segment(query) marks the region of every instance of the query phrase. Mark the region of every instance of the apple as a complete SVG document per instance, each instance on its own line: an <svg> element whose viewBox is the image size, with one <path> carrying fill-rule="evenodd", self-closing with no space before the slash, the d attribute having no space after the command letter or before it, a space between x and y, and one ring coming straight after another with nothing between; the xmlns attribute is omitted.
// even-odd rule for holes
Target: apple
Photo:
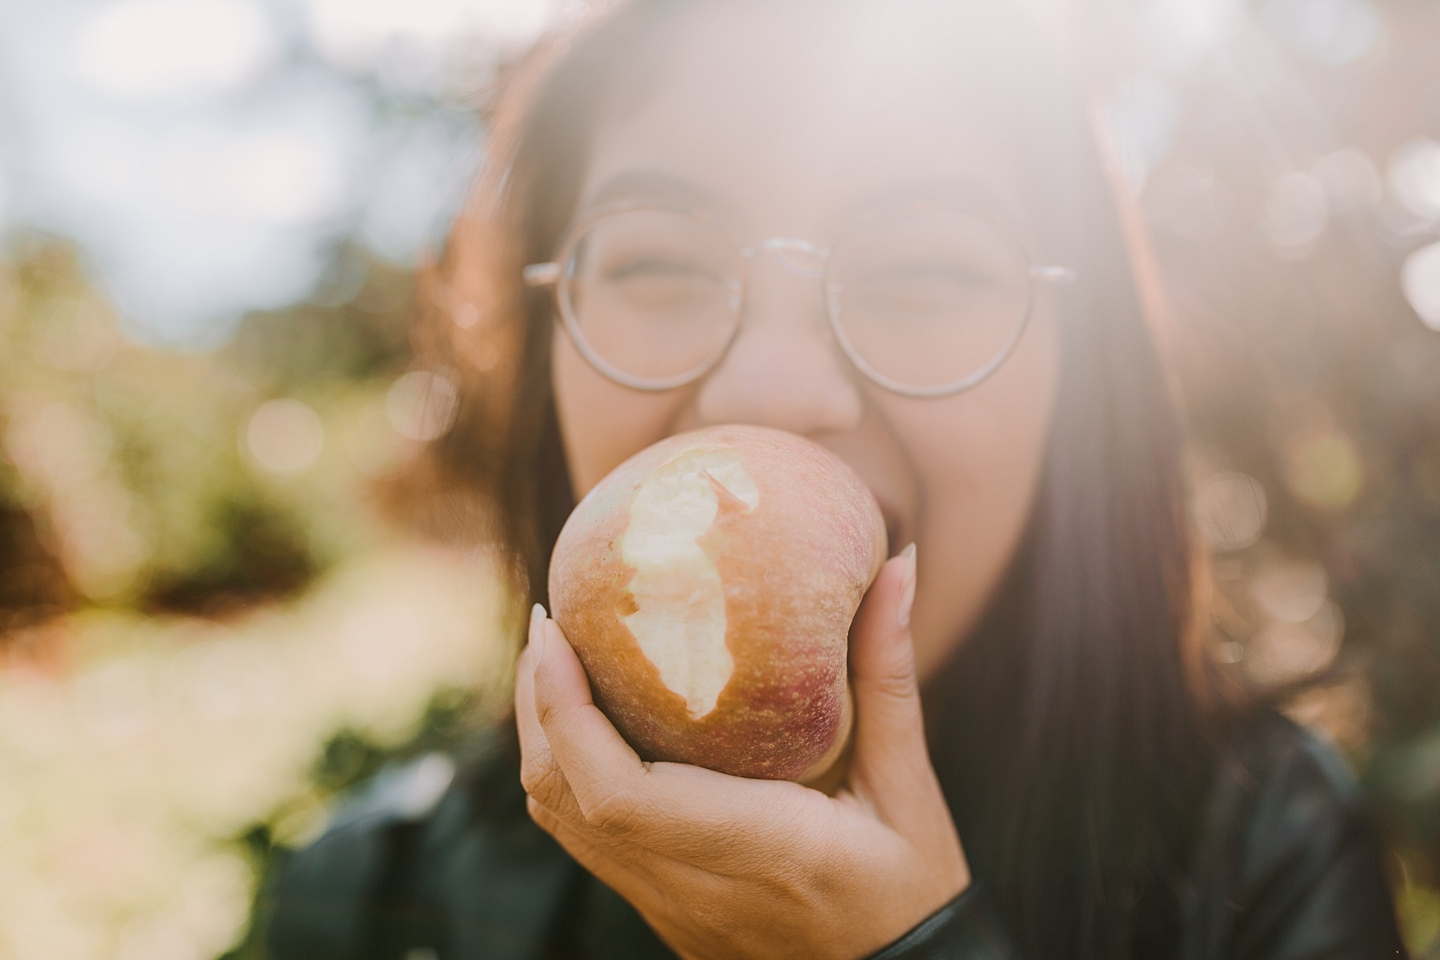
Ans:
<svg viewBox="0 0 1440 960"><path fill-rule="evenodd" d="M549 595L553 615L587 670L595 702L642 758L690 763L744 777L815 782L833 768L848 743L852 710L847 677L848 629L862 598L887 557L887 536L881 512L867 487L847 465L821 446L793 434L759 426L727 425L672 436L632 456L585 495L560 532L549 569Z"/></svg>

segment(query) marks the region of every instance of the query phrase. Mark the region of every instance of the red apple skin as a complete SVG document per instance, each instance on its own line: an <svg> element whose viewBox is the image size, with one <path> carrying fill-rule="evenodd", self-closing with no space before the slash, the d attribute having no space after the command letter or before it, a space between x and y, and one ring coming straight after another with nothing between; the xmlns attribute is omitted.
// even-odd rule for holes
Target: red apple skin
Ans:
<svg viewBox="0 0 1440 960"><path fill-rule="evenodd" d="M607 476L579 504L558 537L549 571L549 596L555 618L587 670L595 702L643 759L685 762L752 779L798 779L824 757L828 765L848 731L847 651L849 627L863 595L887 557L884 521L870 491L848 466L819 445L780 430L732 424L674 436L638 453ZM711 711L695 717L681 694L670 689L623 619L640 609L631 587L638 571L622 557L622 539L630 525L631 508L643 484L658 469L695 450L733 450L754 483L759 498L753 509L716 483L718 508L708 530L695 540L719 573L724 592L725 642L734 666Z"/></svg>

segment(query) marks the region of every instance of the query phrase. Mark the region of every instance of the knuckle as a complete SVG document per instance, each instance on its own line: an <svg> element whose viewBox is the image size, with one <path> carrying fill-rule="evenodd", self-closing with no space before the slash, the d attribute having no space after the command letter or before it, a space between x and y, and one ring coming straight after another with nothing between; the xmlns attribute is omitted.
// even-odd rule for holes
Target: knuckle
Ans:
<svg viewBox="0 0 1440 960"><path fill-rule="evenodd" d="M645 819L631 796L615 789L602 789L582 810L586 823L596 831L612 839L623 840L634 836Z"/></svg>
<svg viewBox="0 0 1440 960"><path fill-rule="evenodd" d="M903 704L907 704L918 701L918 691L916 685L912 659L908 659L904 664L895 664L889 669L881 672L870 679L870 687L874 693L885 700Z"/></svg>
<svg viewBox="0 0 1440 960"><path fill-rule="evenodd" d="M522 786L527 794L542 806L555 807L564 797L567 787L563 774L555 762L546 760L529 763L522 768L521 777Z"/></svg>
<svg viewBox="0 0 1440 960"><path fill-rule="evenodd" d="M558 710L556 706L545 698L541 697L538 691L535 696L534 708L536 719L542 730L548 731L552 729Z"/></svg>
<svg viewBox="0 0 1440 960"><path fill-rule="evenodd" d="M533 796L544 778L546 768L551 765L546 761L527 756L522 763L520 774L521 784L526 793Z"/></svg>

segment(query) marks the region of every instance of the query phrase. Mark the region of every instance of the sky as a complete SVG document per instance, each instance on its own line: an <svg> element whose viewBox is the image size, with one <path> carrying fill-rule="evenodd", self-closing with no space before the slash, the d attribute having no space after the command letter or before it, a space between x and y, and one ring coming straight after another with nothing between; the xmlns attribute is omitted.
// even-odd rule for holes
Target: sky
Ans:
<svg viewBox="0 0 1440 960"><path fill-rule="evenodd" d="M406 266L442 233L480 156L483 138L470 97L499 57L534 39L559 13L555 0L0 0L0 232L39 231L73 240L137 341L199 348L222 342L247 310L281 308L314 294L341 240L356 240L384 259Z"/></svg>

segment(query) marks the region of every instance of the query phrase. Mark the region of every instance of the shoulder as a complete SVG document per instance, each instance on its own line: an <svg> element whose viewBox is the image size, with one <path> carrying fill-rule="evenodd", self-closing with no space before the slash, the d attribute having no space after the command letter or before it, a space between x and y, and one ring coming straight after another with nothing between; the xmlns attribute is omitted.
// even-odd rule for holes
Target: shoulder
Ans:
<svg viewBox="0 0 1440 960"><path fill-rule="evenodd" d="M568 856L528 818L518 776L518 761L503 736L490 731L456 754L430 753L383 770L338 811L328 828L315 842L291 855L267 900L267 941L276 960L291 958L355 958L385 955L375 947L381 941L434 947L454 940L456 920L496 947L513 940L516 952L475 951L474 956L526 956L525 943L539 935L574 866Z"/></svg>
<svg viewBox="0 0 1440 960"><path fill-rule="evenodd" d="M1199 956L1277 956L1395 957L1399 942L1381 851L1370 827L1363 796L1346 762L1331 746L1280 714L1267 710L1238 727L1220 758L1197 857L1195 923L1211 948Z"/></svg>
<svg viewBox="0 0 1440 960"><path fill-rule="evenodd" d="M1252 841L1268 840L1260 848L1284 849L1287 838L1310 850L1325 847L1316 840L1339 841L1341 834L1364 827L1364 799L1349 765L1335 749L1304 728L1278 713L1267 710L1242 727L1223 756L1217 772L1217 793L1236 795L1231 802L1244 808L1245 818L1233 825L1244 829Z"/></svg>

